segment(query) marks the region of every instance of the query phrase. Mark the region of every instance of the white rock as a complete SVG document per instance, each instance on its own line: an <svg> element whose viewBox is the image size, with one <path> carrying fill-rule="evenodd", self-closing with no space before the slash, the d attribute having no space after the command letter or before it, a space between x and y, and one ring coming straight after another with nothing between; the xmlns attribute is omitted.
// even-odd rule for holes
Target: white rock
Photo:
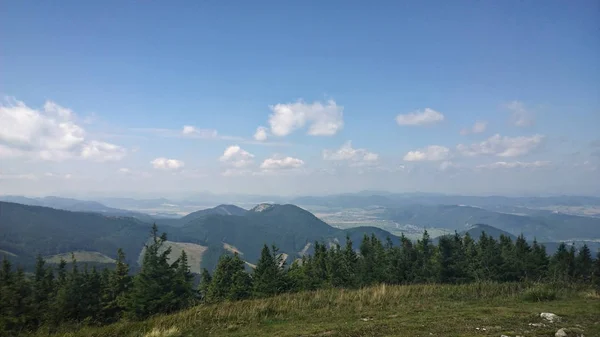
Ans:
<svg viewBox="0 0 600 337"><path fill-rule="evenodd" d="M508 337L510 336L504 335L499 336L502 337Z"/></svg>
<svg viewBox="0 0 600 337"><path fill-rule="evenodd" d="M567 337L568 335L562 327L561 329L560 329L555 333L555 337Z"/></svg>
<svg viewBox="0 0 600 337"><path fill-rule="evenodd" d="M540 316L541 318L545 319L550 322L556 322L560 321L560 317L552 313L541 313Z"/></svg>

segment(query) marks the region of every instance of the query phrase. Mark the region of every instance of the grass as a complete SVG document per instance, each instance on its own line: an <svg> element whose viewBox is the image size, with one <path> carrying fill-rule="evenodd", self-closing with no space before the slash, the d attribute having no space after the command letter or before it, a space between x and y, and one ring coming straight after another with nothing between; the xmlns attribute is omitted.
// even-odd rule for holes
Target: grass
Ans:
<svg viewBox="0 0 600 337"><path fill-rule="evenodd" d="M392 286L381 285L357 290L341 290L333 289L282 295L272 298L198 306L175 314L154 317L142 322L123 322L99 328L85 327L76 332L56 335L73 337L160 336L182 337L187 336L407 336L522 336L553 336L559 328L570 327L582 329L586 336L600 336L600 298L586 289L580 290L569 287L553 287L536 285L480 283L465 285L426 285ZM524 300L538 289L555 292L555 299L550 301ZM552 312L562 317L562 322L553 324L543 321L538 315L542 312ZM543 323L532 327L530 323Z"/></svg>

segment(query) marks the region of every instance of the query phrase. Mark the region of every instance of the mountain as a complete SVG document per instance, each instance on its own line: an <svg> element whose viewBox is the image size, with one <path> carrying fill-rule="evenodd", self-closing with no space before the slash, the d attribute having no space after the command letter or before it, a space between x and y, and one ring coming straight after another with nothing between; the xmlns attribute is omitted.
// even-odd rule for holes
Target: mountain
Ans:
<svg viewBox="0 0 600 337"><path fill-rule="evenodd" d="M434 205L442 204L449 205L468 205L482 207L510 206L527 207L543 207L559 205L566 206L583 206L587 205L600 206L600 197L584 196L559 196L537 197L516 197L494 196L471 196L449 195L426 193L392 193L376 191L363 191L358 193L332 195L317 197L308 196L295 198L289 201L294 204L305 205L348 208L355 207L366 207L375 205L379 206L392 207L411 204Z"/></svg>
<svg viewBox="0 0 600 337"><path fill-rule="evenodd" d="M507 232L501 230L492 226L487 225L483 224L475 224L469 229L459 233L462 236L468 234L476 240L480 237L483 232L497 240L499 239L501 235L511 238L514 242L517 238L517 236Z"/></svg>
<svg viewBox="0 0 600 337"><path fill-rule="evenodd" d="M77 212L91 212L114 216L124 216L133 217L146 222L152 222L153 218L146 214L123 209L113 208L98 202L51 196L40 198L30 198L19 196L0 196L0 201L3 201L35 206L40 206Z"/></svg>
<svg viewBox="0 0 600 337"><path fill-rule="evenodd" d="M228 204L201 211L180 227L159 227L160 231L167 232L170 244L176 247L194 247L200 256L195 259L208 269L215 265L218 258L224 251L238 251L248 263L257 263L263 244L276 244L282 253L286 253L290 262L306 253L311 253L312 245L315 241L344 244L348 235L358 249L364 235L374 234L383 242L388 236L397 244L399 239L386 231L375 227L361 227L343 230L332 227L319 219L311 213L295 205L261 204L248 211ZM6 255L20 263L32 265L36 255L51 256L73 252L114 259L118 248L123 248L128 261L134 266L149 236L151 225L131 217L111 216L97 213L65 211L46 207L0 202L0 255Z"/></svg>
<svg viewBox="0 0 600 337"><path fill-rule="evenodd" d="M237 206L233 205L222 204L213 208L206 209L193 212L179 219L178 218L178 223L182 225L194 220L210 215L232 215L241 216L245 214L247 210Z"/></svg>
<svg viewBox="0 0 600 337"><path fill-rule="evenodd" d="M600 239L600 218L587 217L548 212L536 213L529 215L521 215L496 212L477 207L456 205L403 205L392 208L386 208L382 217L402 225L417 225L423 227L432 227L463 231L467 226L483 223L515 235L523 234L528 238L536 238L540 241L557 241L579 239Z"/></svg>
<svg viewBox="0 0 600 337"><path fill-rule="evenodd" d="M37 254L47 256L76 251L86 251L97 252L112 258L116 257L117 248L123 248L129 261L134 261L149 236L150 230L150 225L132 217L108 216L96 213L67 211L44 207L5 202L0 202L0 250L12 253L14 259L23 263L33 260Z"/></svg>

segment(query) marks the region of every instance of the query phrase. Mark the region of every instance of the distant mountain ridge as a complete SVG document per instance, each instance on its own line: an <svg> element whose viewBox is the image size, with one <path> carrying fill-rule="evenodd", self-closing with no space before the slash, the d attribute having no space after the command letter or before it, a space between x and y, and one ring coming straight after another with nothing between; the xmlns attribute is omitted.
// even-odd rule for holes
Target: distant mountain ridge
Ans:
<svg viewBox="0 0 600 337"><path fill-rule="evenodd" d="M50 196L39 198L31 198L20 196L0 196L0 201L17 203L26 205L47 207L57 209L78 212L89 212L115 216L128 216L136 218L143 221L153 221L152 217L146 214L138 212L106 206L99 202L52 196Z"/></svg>
<svg viewBox="0 0 600 337"><path fill-rule="evenodd" d="M158 229L167 233L169 241L196 244L207 248L204 261L208 267L213 266L221 253L225 251L225 247L234 247L243 253L246 261L253 263L257 261L263 244L276 245L289 256L290 261L312 251L310 245L316 241L345 244L346 235L350 235L358 248L363 235L375 235L382 241L388 236L397 242L397 238L388 232L378 228L370 227L354 228L346 231L332 227L319 219L311 213L294 205L270 204L261 211L246 211L235 206L223 205L213 208L179 227L173 226L163 226ZM129 261L134 264L149 236L151 224L129 217L104 215L99 213L75 212L8 202L0 202L0 251L6 251L8 257L21 263L32 264L37 253L46 256L78 251L96 252L114 259L118 248L123 248ZM229 215L233 211L243 215Z"/></svg>

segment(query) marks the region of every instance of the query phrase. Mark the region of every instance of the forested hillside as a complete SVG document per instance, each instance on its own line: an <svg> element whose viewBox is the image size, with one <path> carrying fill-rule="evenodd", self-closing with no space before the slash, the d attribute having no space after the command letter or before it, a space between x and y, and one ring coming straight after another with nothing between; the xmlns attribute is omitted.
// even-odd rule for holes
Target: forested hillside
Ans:
<svg viewBox="0 0 600 337"><path fill-rule="evenodd" d="M151 239L145 248L140 272L131 277L123 252L118 250L115 270L79 267L73 258L70 268L64 260L56 267L47 267L39 255L34 273L30 278L4 258L0 276L0 332L10 335L24 334L42 326L51 332L73 325L102 325L126 318L133 321L145 319L153 315L172 312L200 303L211 303L268 297L284 293L315 290L326 288L357 288L378 284L411 284L428 283L459 284L477 282L544 282L569 285L579 284L583 287L593 287L600 293L600 253L594 258L591 251L584 245L578 252L573 246L560 245L554 256L548 256L543 246L535 242L530 246L522 235L515 240L503 235L497 240L483 232L476 242L469 234L440 237L438 245L434 245L426 232L415 244L403 236L399 247L390 240L383 242L374 235L365 235L357 250L349 238L343 247L314 242L314 252L287 266L278 248L264 244L255 268L249 273L238 253L222 255L214 272L203 269L199 286L195 289L185 250L176 260L169 262L169 248L163 249L167 239L167 234L159 235L157 227L153 226ZM526 295L532 300L552 299L556 294L549 290L538 289Z"/></svg>

